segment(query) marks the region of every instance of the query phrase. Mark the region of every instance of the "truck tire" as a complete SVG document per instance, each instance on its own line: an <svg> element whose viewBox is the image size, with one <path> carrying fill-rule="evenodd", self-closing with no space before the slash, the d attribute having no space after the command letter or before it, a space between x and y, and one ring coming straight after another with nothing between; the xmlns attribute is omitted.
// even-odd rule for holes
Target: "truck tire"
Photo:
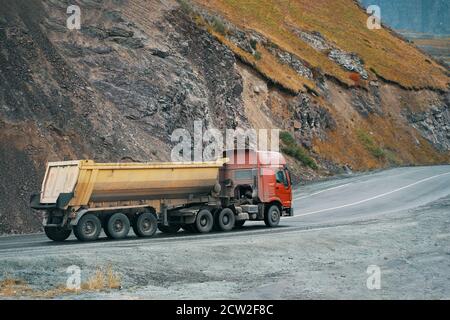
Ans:
<svg viewBox="0 0 450 320"><path fill-rule="evenodd" d="M107 224L107 234L109 234L111 238L116 239L121 239L126 238L128 234L130 229L130 222L128 218L125 214L121 213L115 213L108 219Z"/></svg>
<svg viewBox="0 0 450 320"><path fill-rule="evenodd" d="M279 225L281 215L279 207L277 205L273 205L269 207L268 208L265 213L264 217L264 221L267 227L275 227Z"/></svg>
<svg viewBox="0 0 450 320"><path fill-rule="evenodd" d="M217 227L218 230L227 232L232 230L234 228L235 222L235 216L233 210L232 210L228 208L225 208L219 212L216 216L216 220L215 223Z"/></svg>
<svg viewBox="0 0 450 320"><path fill-rule="evenodd" d="M213 227L214 223L214 219L212 214L211 211L210 211L206 209L205 209L198 211L195 223L195 229L200 233L207 233L211 231Z"/></svg>
<svg viewBox="0 0 450 320"><path fill-rule="evenodd" d="M154 214L147 212L145 212L136 217L136 218L133 223L133 229L135 234L139 237L152 237L156 233L158 222L157 224L157 219Z"/></svg>
<svg viewBox="0 0 450 320"><path fill-rule="evenodd" d="M49 239L54 241L57 242L62 242L66 240L70 235L72 231L69 229L67 229L59 227L49 227L45 226L44 229L45 233Z"/></svg>
<svg viewBox="0 0 450 320"><path fill-rule="evenodd" d="M247 220L237 220L239 221L235 221L235 228L238 229L242 228L244 225L246 221Z"/></svg>
<svg viewBox="0 0 450 320"><path fill-rule="evenodd" d="M158 229L163 233L170 234L174 234L178 233L178 232L181 228L181 226L179 225L173 225L165 226L162 224L158 224Z"/></svg>
<svg viewBox="0 0 450 320"><path fill-rule="evenodd" d="M77 225L73 229L75 235L78 240L84 242L97 240L101 231L101 221L96 215L92 214L86 214L80 218Z"/></svg>

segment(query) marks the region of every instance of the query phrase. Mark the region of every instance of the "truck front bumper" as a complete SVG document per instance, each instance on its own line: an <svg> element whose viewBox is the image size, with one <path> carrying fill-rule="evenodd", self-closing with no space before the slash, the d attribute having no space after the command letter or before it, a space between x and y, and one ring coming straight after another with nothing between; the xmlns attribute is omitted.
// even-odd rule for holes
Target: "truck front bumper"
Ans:
<svg viewBox="0 0 450 320"><path fill-rule="evenodd" d="M289 216L287 217L291 216L290 217L294 216L294 209L292 208L284 208L283 212L283 216Z"/></svg>

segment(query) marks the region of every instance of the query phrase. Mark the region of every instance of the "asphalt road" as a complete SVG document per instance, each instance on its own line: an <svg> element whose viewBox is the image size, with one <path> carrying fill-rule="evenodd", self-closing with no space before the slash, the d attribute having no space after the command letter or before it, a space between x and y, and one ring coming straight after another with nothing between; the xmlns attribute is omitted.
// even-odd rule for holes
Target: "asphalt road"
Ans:
<svg viewBox="0 0 450 320"><path fill-rule="evenodd" d="M317 228L370 220L389 213L403 210L414 209L450 195L450 166L438 166L434 167L411 167L394 169L306 185L298 188L294 193L294 217L283 218L278 229L266 229L261 222L247 223L245 229L229 233L214 233L206 235L192 235L181 232L175 236L158 233L156 237L151 239L138 239L132 236L127 240L112 242L104 239L94 243L79 243L73 235L63 244L56 244L48 240L44 234L25 235L0 237L0 257L11 254L16 255L42 249L47 250L64 245L76 245L84 248L120 244L140 245L149 242L165 242L170 241L203 240L208 241L213 238L250 235L257 233L276 233L292 231L302 229Z"/></svg>
<svg viewBox="0 0 450 320"><path fill-rule="evenodd" d="M127 249L154 252L168 248L171 252L186 251L190 248L209 248L213 251L227 243L231 246L224 249L230 254L232 244L253 243L261 250L276 249L280 257L284 257L277 242L281 239L290 239L290 243L323 239L340 236L326 243L326 247L334 247L331 254L342 249L343 261L350 261L359 258L353 250L364 250L364 241L382 231L384 239L383 248L402 243L404 250L413 252L420 249L403 244L413 236L417 239L422 231L395 231L404 228L415 228L419 220L425 217L421 212L440 213L435 215L440 221L433 220L433 228L445 228L438 233L446 240L428 248L420 248L421 252L429 250L433 253L433 259L443 259L445 265L450 269L448 244L450 209L447 202L440 204L439 200L450 197L450 166L398 168L366 174L348 176L299 187L295 192L295 216L283 218L278 228L272 229L265 228L263 223L247 223L243 229L227 233L213 233L205 235L193 235L181 232L176 235L166 235L159 233L153 239L138 239L133 236L121 241L111 241L103 239L93 243L79 243L73 236L63 244L56 244L50 241L42 234L0 237L0 268L0 272L14 273L17 265L23 266L24 261L30 261L44 269L45 261L53 259L59 265L66 265L66 261L83 258L83 263L88 264L89 257L96 256L95 263L99 264L103 253L121 251ZM228 287L211 294L213 298L241 297L252 298L283 298L281 291L291 298L332 297L335 289L316 288L308 293L301 292L282 281L282 288L266 286L270 280L255 279L245 284ZM159 283L158 296L167 298L184 297L204 297L200 293L196 296L188 293L196 292L197 288L184 287L175 291L166 283L161 283L155 277L151 292L155 292L155 283ZM450 280L448 276L438 289L430 289L430 293L438 292L437 298L450 298ZM291 260L305 259L305 252L293 247L286 249L286 255L293 256ZM314 244L318 246L317 252L311 244L309 257L315 257L319 261L324 257L319 255L324 239ZM156 298L149 291L149 281L141 289L137 289L137 297ZM394 288L375 297L395 298L403 296ZM20 275L32 280L36 277L45 277L37 271L35 275L22 269ZM104 253L105 260L121 266L119 257ZM127 283L139 286L140 282L131 276L127 276ZM341 258L326 253L327 258L334 264ZM167 265L173 265L169 252L162 261ZM215 256L207 259L209 264L221 261ZM133 270L130 257L126 267L127 273ZM342 237L354 237L344 243L339 248ZM190 284L197 281L198 273L190 277ZM348 247L348 243L360 243L360 247ZM421 242L412 241L410 246L422 246ZM355 291L347 296L357 298L359 294ZM331 275L326 269L324 279ZM259 260L265 253L253 258ZM430 278L436 279L436 275L431 273ZM226 254L221 256L224 260L228 258ZM313 271L322 270L322 265ZM224 276L221 281L230 280ZM428 268L426 263L420 268ZM376 248L380 254L381 246ZM386 248L386 257L390 254ZM367 251L372 247L367 244ZM427 208L434 203L438 205Z"/></svg>

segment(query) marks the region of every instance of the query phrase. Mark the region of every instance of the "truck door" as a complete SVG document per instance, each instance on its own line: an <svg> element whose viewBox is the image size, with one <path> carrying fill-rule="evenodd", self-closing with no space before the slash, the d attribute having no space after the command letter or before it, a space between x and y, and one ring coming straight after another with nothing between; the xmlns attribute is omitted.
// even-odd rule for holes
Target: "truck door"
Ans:
<svg viewBox="0 0 450 320"><path fill-rule="evenodd" d="M276 170L276 174L275 175L276 179L275 192L277 196L281 201L283 206L286 207L291 207L292 194L291 185L291 184L285 170L281 168Z"/></svg>

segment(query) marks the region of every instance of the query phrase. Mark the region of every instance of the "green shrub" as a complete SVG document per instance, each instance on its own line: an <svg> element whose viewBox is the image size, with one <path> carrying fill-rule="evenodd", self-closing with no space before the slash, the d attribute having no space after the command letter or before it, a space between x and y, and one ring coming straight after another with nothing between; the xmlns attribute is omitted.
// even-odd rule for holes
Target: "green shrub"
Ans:
<svg viewBox="0 0 450 320"><path fill-rule="evenodd" d="M180 5L182 11L188 14L191 14L193 11L191 4L186 0L178 0L178 2Z"/></svg>
<svg viewBox="0 0 450 320"><path fill-rule="evenodd" d="M281 149L282 152L290 156L299 161L304 165L316 170L318 169L316 162L307 154L306 150L297 144L293 136L288 132L284 131L280 133L280 139L284 145Z"/></svg>
<svg viewBox="0 0 450 320"><path fill-rule="evenodd" d="M389 150L385 150L385 156L389 163L397 166L402 164L401 163L401 162L395 154L395 153Z"/></svg>
<svg viewBox="0 0 450 320"><path fill-rule="evenodd" d="M212 22L212 26L215 31L223 35L224 35L228 32L227 31L226 27L222 21L215 17L214 18Z"/></svg>
<svg viewBox="0 0 450 320"><path fill-rule="evenodd" d="M251 47L255 50L257 49L257 45L258 43L256 39L251 39L250 42Z"/></svg>
<svg viewBox="0 0 450 320"><path fill-rule="evenodd" d="M371 136L366 132L362 130L358 130L357 135L358 138L366 150L370 152L374 157L381 159L381 158L385 158L386 154L386 153L383 149L376 145L376 144Z"/></svg>
<svg viewBox="0 0 450 320"><path fill-rule="evenodd" d="M283 131L280 134L280 139L284 144L288 145L292 145L296 144L296 142L294 138L289 132Z"/></svg>
<svg viewBox="0 0 450 320"><path fill-rule="evenodd" d="M258 51L256 51L254 55L254 56L256 60L260 60L262 58L262 54Z"/></svg>
<svg viewBox="0 0 450 320"><path fill-rule="evenodd" d="M282 147L282 152L294 158L302 163L302 164L311 168L315 170L319 169L316 163L311 157L307 155L304 149L298 146L288 146L286 147Z"/></svg>

